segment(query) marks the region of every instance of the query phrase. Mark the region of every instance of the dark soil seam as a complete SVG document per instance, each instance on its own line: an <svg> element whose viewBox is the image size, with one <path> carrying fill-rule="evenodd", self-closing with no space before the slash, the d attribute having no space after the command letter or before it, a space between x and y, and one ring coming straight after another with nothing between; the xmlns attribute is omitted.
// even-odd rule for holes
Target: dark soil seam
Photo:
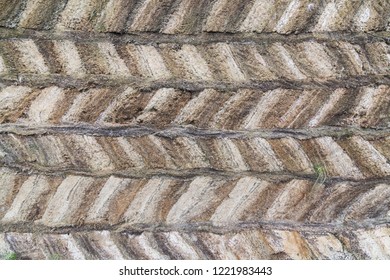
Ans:
<svg viewBox="0 0 390 280"><path fill-rule="evenodd" d="M94 224L81 226L50 227L42 225L38 225L31 222L26 222L14 224L0 224L0 232L36 233L43 234L67 234L75 232L83 232L108 231L118 233L130 233L139 234L143 232L185 232L189 233L194 232L207 232L219 234L225 234L235 232L254 230L275 231L275 230L286 231L297 231L303 233L331 233L352 232L358 230L367 230L379 227L390 227L390 220L372 220L357 221L341 223L311 224L302 224L290 222L238 222L233 224L229 223L218 225L214 225L210 222L200 223L192 223L168 225L166 224L147 224L127 225L124 223L113 225L104 225Z"/></svg>
<svg viewBox="0 0 390 280"><path fill-rule="evenodd" d="M274 33L237 33L215 32L204 32L197 34L190 35L184 34L177 34L173 35L150 32L135 32L131 34L121 33L102 33L79 31L63 31L59 32L55 30L50 31L18 28L15 29L0 27L0 40L17 39L50 40L71 40L75 42L90 42L111 41L117 44L133 43L138 44L159 44L163 43L184 44L189 44L196 45L221 42L226 43L269 43L278 42L297 43L305 41L315 40L319 42L330 41L347 41L353 43L368 43L382 41L389 41L390 35L390 31L368 32L327 32L291 34L285 35Z"/></svg>
<svg viewBox="0 0 390 280"><path fill-rule="evenodd" d="M347 76L335 79L319 79L291 80L281 79L265 81L258 80L254 80L246 82L225 82L215 81L207 82L203 81L195 82L187 80L177 79L173 79L161 81L147 81L144 79L131 77L125 78L112 75L86 75L80 78L58 74L9 74L0 76L0 85L12 86L22 86L45 87L52 85L60 87L71 88L97 87L100 86L109 87L130 86L136 89L141 89L148 91L164 88L173 88L186 91L201 91L205 89L213 89L221 91L236 91L240 89L256 89L264 91L272 90L280 88L289 89L304 90L348 88L354 88L366 86L390 85L390 75L385 75L379 74L377 75Z"/></svg>
<svg viewBox="0 0 390 280"><path fill-rule="evenodd" d="M237 171L223 171L203 168L203 169L172 170L164 169L146 169L118 171L109 171L105 172L99 171L91 171L79 169L66 169L45 167L31 164L21 163L14 163L10 164L2 162L0 168L8 168L22 174L27 175L39 174L49 176L68 176L68 175L98 178L106 178L113 176L120 178L149 179L158 177L191 180L196 177L201 176L211 176L218 179L232 180L248 176L270 181L279 182L287 181L295 179L302 180L308 180L314 182L318 181L318 174L307 174L280 172ZM338 183L346 183L369 187L379 184L390 184L390 176L382 177L361 179L357 179L341 177L327 177L322 183L325 187Z"/></svg>
<svg viewBox="0 0 390 280"><path fill-rule="evenodd" d="M289 137L296 139L303 140L321 137L333 137L338 139L342 139L354 136L361 136L368 140L390 136L390 128L372 128L350 127L325 126L319 127L294 129L288 128L266 129L240 130L222 130L204 129L181 126L168 126L164 129L153 128L144 126L118 125L119 126L107 125L80 124L70 125L42 125L6 124L0 124L0 134L11 134L28 136L73 134L94 136L99 137L138 137L151 135L166 138L186 137L205 138L251 139L260 137L266 139L275 139Z"/></svg>

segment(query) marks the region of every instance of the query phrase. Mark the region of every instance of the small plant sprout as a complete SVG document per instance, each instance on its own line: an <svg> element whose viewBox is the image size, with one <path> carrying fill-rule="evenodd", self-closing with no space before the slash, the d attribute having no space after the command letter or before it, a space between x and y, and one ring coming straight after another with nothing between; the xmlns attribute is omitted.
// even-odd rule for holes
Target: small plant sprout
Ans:
<svg viewBox="0 0 390 280"><path fill-rule="evenodd" d="M315 184L322 184L326 181L327 177L327 173L328 173L326 168L324 164L314 164L314 170L316 174L317 178L315 182Z"/></svg>
<svg viewBox="0 0 390 280"><path fill-rule="evenodd" d="M51 260L61 260L62 258L63 257L59 254L54 254L50 255L48 259Z"/></svg>
<svg viewBox="0 0 390 280"><path fill-rule="evenodd" d="M18 258L17 254L14 252L10 252L8 253L4 256L4 260L17 260Z"/></svg>

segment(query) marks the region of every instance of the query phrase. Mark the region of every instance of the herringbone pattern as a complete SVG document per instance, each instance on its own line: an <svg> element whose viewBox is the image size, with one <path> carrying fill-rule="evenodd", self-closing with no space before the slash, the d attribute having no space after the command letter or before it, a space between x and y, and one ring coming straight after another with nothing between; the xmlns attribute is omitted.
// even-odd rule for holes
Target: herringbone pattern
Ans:
<svg viewBox="0 0 390 280"><path fill-rule="evenodd" d="M328 0L324 1L272 0L216 0L165 0L161 1L153 0L56 0L43 1L39 0L18 0L11 3L7 1L1 1L0 25L7 27L17 27L30 29L79 30L101 32L129 33L138 32L159 32L169 34L185 33L190 34L204 32L229 32L233 33L246 32L273 32L283 34L299 32L370 31L387 30L389 21L390 5L387 0Z"/></svg>
<svg viewBox="0 0 390 280"><path fill-rule="evenodd" d="M155 223L161 227L174 228L206 226L218 228L224 226L239 228L240 224L255 225L304 228L320 224L330 227L344 223L348 225L358 220L362 224L387 222L390 209L390 186L385 183L345 181L341 182L328 180L322 174L318 174L316 180L304 179L290 179L264 178L249 175L218 177L211 174L186 178L152 176L148 178L130 178L114 176L94 178L80 175L37 175L20 174L10 169L2 168L1 173L2 182L5 186L1 200L0 220L5 227L24 222L32 223L36 226L57 228L75 226L87 228L91 226L108 230L113 227L132 230L142 227L153 227Z"/></svg>
<svg viewBox="0 0 390 280"><path fill-rule="evenodd" d="M101 127L141 127L165 129L175 127L188 127L215 130L246 131L278 128L295 129L325 127L358 127L373 128L388 127L390 120L390 88L386 85L368 87L304 90L279 88L267 91L241 88L235 91L223 91L211 89L196 91L188 91L171 88L163 88L147 91L125 86L110 88L91 88L87 90L52 86L44 89L24 86L7 86L0 91L0 100L2 100L0 122L6 124L28 125L32 127L45 126L55 126L75 124L86 124Z"/></svg>
<svg viewBox="0 0 390 280"><path fill-rule="evenodd" d="M79 78L86 78L97 75L104 76L108 79L130 79L140 82L148 82L181 80L213 84L220 83L252 83L256 81L272 81L280 79L289 81L312 82L326 82L327 80L344 79L362 76L381 77L390 73L390 65L388 45L382 42L376 42L361 44L340 41L334 42L317 42L312 40L296 43L278 42L260 45L256 44L226 43L211 43L199 45L181 44L160 44L156 46L151 45L127 44L114 44L110 41L90 42L74 42L70 40L48 40L42 41L27 39L11 39L0 41L0 48L2 52L0 74L6 78L15 74L40 76L53 75L65 76L72 79Z"/></svg>
<svg viewBox="0 0 390 280"><path fill-rule="evenodd" d="M289 1L165 0L114 1L110 0L54 1L28 0L0 1L0 256L7 251L16 252L21 258L47 259L54 255L69 259L390 259L390 93L389 2L384 0Z"/></svg>

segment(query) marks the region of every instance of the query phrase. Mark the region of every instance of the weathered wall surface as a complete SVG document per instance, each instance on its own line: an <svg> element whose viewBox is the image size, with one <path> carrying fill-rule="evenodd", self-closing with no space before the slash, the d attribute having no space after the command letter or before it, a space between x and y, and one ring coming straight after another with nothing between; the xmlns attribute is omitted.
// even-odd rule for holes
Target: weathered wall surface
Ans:
<svg viewBox="0 0 390 280"><path fill-rule="evenodd" d="M68 259L390 259L390 2L386 0L301 0L228 0L44 0L0 1L0 256L13 251L21 258L49 259L53 256Z"/></svg>

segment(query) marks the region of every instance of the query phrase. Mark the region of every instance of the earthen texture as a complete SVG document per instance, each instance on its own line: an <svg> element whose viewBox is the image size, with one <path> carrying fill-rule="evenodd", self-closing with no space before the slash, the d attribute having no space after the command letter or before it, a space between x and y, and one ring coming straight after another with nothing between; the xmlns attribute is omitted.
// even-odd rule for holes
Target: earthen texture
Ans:
<svg viewBox="0 0 390 280"><path fill-rule="evenodd" d="M155 259L390 259L390 2L386 0L274 0L44 0L0 1L0 257L11 252L24 259Z"/></svg>

